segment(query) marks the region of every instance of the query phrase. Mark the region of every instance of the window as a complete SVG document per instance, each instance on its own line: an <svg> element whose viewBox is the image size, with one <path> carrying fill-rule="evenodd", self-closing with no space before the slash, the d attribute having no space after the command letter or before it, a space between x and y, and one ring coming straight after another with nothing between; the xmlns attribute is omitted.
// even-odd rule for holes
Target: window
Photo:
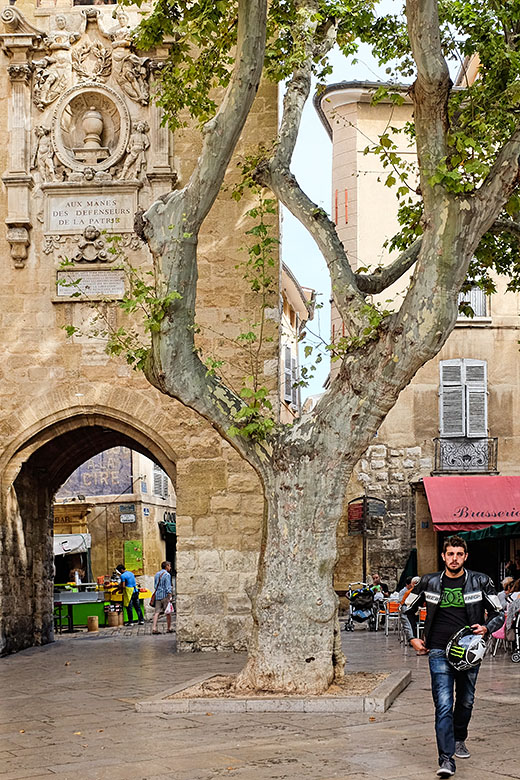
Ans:
<svg viewBox="0 0 520 780"><path fill-rule="evenodd" d="M458 304L465 303L471 307L474 313L474 317L487 317L487 302L485 293L480 287L475 286L465 293L459 293L458 300ZM464 313L459 311L458 318L471 321L472 317L467 315Z"/></svg>
<svg viewBox="0 0 520 780"><path fill-rule="evenodd" d="M292 355L290 346L285 346L284 351L284 390L283 397L286 402L291 403L292 401L293 380L292 367Z"/></svg>
<svg viewBox="0 0 520 780"><path fill-rule="evenodd" d="M168 497L168 479L167 475L158 465L154 464L153 473L153 491L154 495L159 496L165 499Z"/></svg>
<svg viewBox="0 0 520 780"><path fill-rule="evenodd" d="M458 437L481 438L487 437L487 362L480 360L459 358L440 362L440 437Z"/></svg>

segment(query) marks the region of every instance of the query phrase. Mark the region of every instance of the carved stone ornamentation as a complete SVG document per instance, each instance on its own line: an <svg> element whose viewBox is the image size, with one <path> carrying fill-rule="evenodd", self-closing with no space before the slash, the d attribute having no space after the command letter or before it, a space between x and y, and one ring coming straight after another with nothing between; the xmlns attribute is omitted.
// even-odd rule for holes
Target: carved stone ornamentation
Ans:
<svg viewBox="0 0 520 780"><path fill-rule="evenodd" d="M93 169L96 180L100 172L105 172L104 179L112 166L121 159L129 143L130 121L128 110L122 98L113 90L103 85L90 82L71 89L63 95L58 103L53 119L52 136L56 155L65 168L88 179Z"/></svg>
<svg viewBox="0 0 520 780"><path fill-rule="evenodd" d="M118 245L124 249L139 250L142 246L142 242L140 238L136 235L131 233L127 233L120 236L118 240Z"/></svg>
<svg viewBox="0 0 520 780"><path fill-rule="evenodd" d="M28 83L30 79L32 71L31 65L28 63L18 63L9 65L7 69L11 81L15 81Z"/></svg>
<svg viewBox="0 0 520 780"><path fill-rule="evenodd" d="M45 235L43 245L43 252L48 255L54 252L59 249L63 249L65 244L70 240L70 238L62 235ZM77 238L76 241L77 244Z"/></svg>
<svg viewBox="0 0 520 780"><path fill-rule="evenodd" d="M54 150L52 144L50 133L50 129L43 126L39 126L35 127L36 143L34 151L32 156L31 169L37 169L39 173L42 182L56 181L56 173L54 163Z"/></svg>
<svg viewBox="0 0 520 780"><path fill-rule="evenodd" d="M14 262L14 266L18 268L24 268L28 254L28 248L30 244L29 229L24 225L10 224L8 228L6 237L10 247L11 256Z"/></svg>
<svg viewBox="0 0 520 780"><path fill-rule="evenodd" d="M102 45L99 41L94 42L84 41L83 43L72 50L72 68L81 78L89 80L104 81L110 76L112 68L112 54L110 50Z"/></svg>
<svg viewBox="0 0 520 780"><path fill-rule="evenodd" d="M115 257L110 255L106 247L105 241L101 236L100 231L93 225L86 227L81 238L79 239L77 253L70 259L75 263L107 263L112 261Z"/></svg>
<svg viewBox="0 0 520 780"><path fill-rule="evenodd" d="M65 49L58 49L50 56L34 62L36 68L33 92L33 101L37 108L44 112L46 107L54 102L71 86L72 80L72 69L71 65L70 52Z"/></svg>
<svg viewBox="0 0 520 780"><path fill-rule="evenodd" d="M56 29L50 31L44 40L45 45L52 51L62 49L70 49L72 44L79 40L81 36L78 32L68 30L66 17L62 14L58 14L55 18Z"/></svg>
<svg viewBox="0 0 520 780"><path fill-rule="evenodd" d="M132 179L142 180L146 178L146 153L150 145L149 136L148 138L149 127L146 121L139 121L135 125L130 137L127 149L127 155L121 172L120 179Z"/></svg>
<svg viewBox="0 0 520 780"><path fill-rule="evenodd" d="M149 75L149 58L142 58L132 53L125 49L117 48L113 52L113 57L114 73L119 85L128 97L142 105L146 105L149 103L150 93L148 81Z"/></svg>
<svg viewBox="0 0 520 780"><path fill-rule="evenodd" d="M27 21L17 8L10 6L3 9L0 15L1 20L9 33L13 33L19 35L29 35L37 42L43 38L44 34L42 31L36 28Z"/></svg>

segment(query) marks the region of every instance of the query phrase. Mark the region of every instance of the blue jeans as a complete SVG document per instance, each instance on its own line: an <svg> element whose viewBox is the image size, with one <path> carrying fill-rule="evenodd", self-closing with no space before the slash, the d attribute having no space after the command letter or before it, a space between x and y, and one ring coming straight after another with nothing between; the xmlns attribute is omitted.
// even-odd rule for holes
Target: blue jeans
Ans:
<svg viewBox="0 0 520 780"><path fill-rule="evenodd" d="M455 741L464 741L467 737L468 726L472 712L476 682L479 666L475 667L466 671L456 671L447 661L444 650L438 649L432 649L429 653L429 660L432 688L432 694L435 706L435 726L440 765L444 759L452 761L455 750ZM455 688L455 704L454 701L454 686Z"/></svg>
<svg viewBox="0 0 520 780"><path fill-rule="evenodd" d="M138 621L143 621L144 619L143 613L141 607L139 598L139 594L136 590L132 595L131 599L127 607L128 622L131 623L133 622L133 613L132 606L137 613Z"/></svg>

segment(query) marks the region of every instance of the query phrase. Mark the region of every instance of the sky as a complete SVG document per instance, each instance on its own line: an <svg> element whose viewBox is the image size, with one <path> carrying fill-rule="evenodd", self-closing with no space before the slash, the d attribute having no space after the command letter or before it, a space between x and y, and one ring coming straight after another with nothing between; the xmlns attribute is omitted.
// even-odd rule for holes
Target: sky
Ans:
<svg viewBox="0 0 520 780"><path fill-rule="evenodd" d="M327 344L330 339L330 279L324 260L310 235L287 210L282 210L282 257L302 286L313 288L317 294L317 299L324 307L318 310L309 326L309 331L320 332ZM292 170L300 185L316 204L331 214L332 143L322 124L314 107L311 95L304 110L301 128L293 159ZM361 44L354 64L338 51L333 52L331 58L333 72L327 79L328 84L344 81L386 81L388 77L371 54L369 45ZM302 401L308 396L323 392L323 384L329 372L329 362L326 357L317 367L317 372L307 388L301 388ZM383 11L397 10L402 4L393 0L383 0L379 7ZM301 364L308 363L300 356Z"/></svg>

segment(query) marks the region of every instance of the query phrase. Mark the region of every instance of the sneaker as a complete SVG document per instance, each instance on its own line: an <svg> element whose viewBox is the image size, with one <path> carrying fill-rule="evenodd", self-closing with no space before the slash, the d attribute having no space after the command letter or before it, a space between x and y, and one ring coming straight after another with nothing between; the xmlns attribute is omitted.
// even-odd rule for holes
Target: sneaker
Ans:
<svg viewBox="0 0 520 780"><path fill-rule="evenodd" d="M469 758L471 754L467 748L464 741L455 741L455 756L462 759Z"/></svg>
<svg viewBox="0 0 520 780"><path fill-rule="evenodd" d="M144 620L140 620L139 623L139 625L144 625L145 623L145 621Z"/></svg>
<svg viewBox="0 0 520 780"><path fill-rule="evenodd" d="M455 773L455 763L448 759L444 759L441 763L437 771L436 775L442 778L447 778L453 776Z"/></svg>

